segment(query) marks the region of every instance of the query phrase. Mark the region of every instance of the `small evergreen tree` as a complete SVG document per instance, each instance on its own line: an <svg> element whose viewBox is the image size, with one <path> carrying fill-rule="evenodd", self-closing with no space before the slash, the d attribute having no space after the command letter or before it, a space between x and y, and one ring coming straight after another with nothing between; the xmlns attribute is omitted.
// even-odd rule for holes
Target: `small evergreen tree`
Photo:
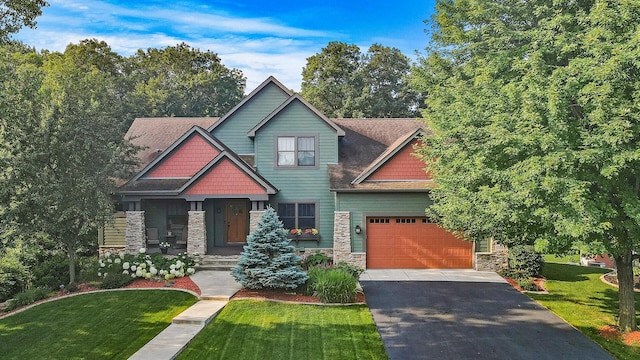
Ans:
<svg viewBox="0 0 640 360"><path fill-rule="evenodd" d="M251 289L294 289L305 283L309 276L297 266L298 258L294 252L295 248L291 245L282 224L273 208L269 207L262 216L258 225L258 229L248 236L247 243L241 255L238 265L232 270L232 274L243 287Z"/></svg>

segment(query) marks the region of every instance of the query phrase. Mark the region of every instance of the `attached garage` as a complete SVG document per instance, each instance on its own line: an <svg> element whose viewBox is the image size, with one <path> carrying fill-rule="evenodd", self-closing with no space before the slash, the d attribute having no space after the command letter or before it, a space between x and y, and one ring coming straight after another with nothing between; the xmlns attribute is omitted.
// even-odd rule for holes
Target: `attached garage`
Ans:
<svg viewBox="0 0 640 360"><path fill-rule="evenodd" d="M368 217L366 221L366 260L367 268L373 269L392 268L473 268L473 243L458 239L453 235L431 222L425 217Z"/></svg>

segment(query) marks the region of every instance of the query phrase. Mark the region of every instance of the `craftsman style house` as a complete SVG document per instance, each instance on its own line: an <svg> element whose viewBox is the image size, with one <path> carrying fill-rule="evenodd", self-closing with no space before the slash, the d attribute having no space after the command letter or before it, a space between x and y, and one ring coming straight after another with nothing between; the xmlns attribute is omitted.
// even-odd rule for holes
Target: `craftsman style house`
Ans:
<svg viewBox="0 0 640 360"><path fill-rule="evenodd" d="M120 221L126 224L126 251L134 252L141 247L157 246L158 241L169 241L175 246L184 246L189 253L210 254L244 244L247 236L256 226L266 206L275 208L297 249L309 253L319 250L333 256L335 261L345 260L366 268L490 268L493 257L491 244L462 241L435 225L425 215L425 208L429 206L429 189L433 184L420 161L412 155L414 146L425 131L423 124L413 119L329 119L299 95L293 93L271 76L225 115L219 118L137 118L126 135L133 143L144 147L138 155L142 163L138 173L119 189L117 197L124 214Z"/></svg>

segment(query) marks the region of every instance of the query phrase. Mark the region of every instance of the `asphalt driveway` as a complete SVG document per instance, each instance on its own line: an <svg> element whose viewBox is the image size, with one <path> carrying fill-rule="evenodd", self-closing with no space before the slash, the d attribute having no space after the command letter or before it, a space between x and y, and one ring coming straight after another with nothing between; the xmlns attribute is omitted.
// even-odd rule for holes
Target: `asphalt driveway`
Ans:
<svg viewBox="0 0 640 360"><path fill-rule="evenodd" d="M608 353L554 314L514 289L495 273L476 272L471 270L407 270L368 270L361 279L367 302L391 360L424 359L613 359Z"/></svg>

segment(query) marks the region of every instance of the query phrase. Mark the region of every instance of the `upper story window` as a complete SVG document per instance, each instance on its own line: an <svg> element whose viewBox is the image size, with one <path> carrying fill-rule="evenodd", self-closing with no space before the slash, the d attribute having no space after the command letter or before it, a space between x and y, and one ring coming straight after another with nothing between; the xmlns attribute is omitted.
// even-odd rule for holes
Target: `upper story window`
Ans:
<svg viewBox="0 0 640 360"><path fill-rule="evenodd" d="M313 136L283 136L277 138L277 166L298 167L311 167L316 166L316 138Z"/></svg>

